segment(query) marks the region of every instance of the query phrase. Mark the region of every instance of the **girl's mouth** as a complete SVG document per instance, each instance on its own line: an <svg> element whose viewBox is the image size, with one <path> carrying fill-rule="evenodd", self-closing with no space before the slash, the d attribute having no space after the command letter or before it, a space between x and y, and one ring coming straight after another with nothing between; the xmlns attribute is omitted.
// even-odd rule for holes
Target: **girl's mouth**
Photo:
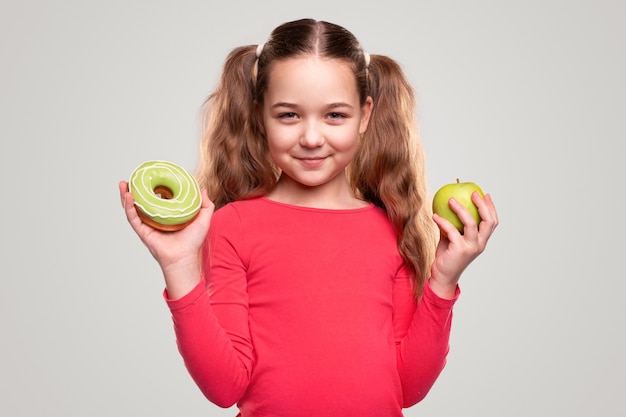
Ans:
<svg viewBox="0 0 626 417"><path fill-rule="evenodd" d="M310 167L314 167L318 166L323 163L323 161L327 158L325 157L306 157L304 158L298 158L299 161L304 165Z"/></svg>

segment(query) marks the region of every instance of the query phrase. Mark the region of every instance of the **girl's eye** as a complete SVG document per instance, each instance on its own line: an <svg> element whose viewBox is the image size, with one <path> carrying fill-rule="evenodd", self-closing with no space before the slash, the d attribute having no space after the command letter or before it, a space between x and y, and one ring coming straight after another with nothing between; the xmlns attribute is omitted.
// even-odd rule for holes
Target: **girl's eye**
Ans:
<svg viewBox="0 0 626 417"><path fill-rule="evenodd" d="M336 120L338 120L346 117L344 114L335 112L331 112L333 113L329 113L328 117L331 119Z"/></svg>
<svg viewBox="0 0 626 417"><path fill-rule="evenodd" d="M291 112L287 112L285 113L281 113L279 116L279 118L284 119L293 119L297 117L295 113Z"/></svg>

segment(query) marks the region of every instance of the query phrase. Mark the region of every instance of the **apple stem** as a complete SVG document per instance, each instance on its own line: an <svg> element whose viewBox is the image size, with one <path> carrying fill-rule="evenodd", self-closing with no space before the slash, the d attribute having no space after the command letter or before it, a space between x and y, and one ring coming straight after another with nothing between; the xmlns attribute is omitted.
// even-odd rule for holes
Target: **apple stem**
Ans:
<svg viewBox="0 0 626 417"><path fill-rule="evenodd" d="M456 178L456 182L457 184L461 182L460 181L459 178Z"/></svg>

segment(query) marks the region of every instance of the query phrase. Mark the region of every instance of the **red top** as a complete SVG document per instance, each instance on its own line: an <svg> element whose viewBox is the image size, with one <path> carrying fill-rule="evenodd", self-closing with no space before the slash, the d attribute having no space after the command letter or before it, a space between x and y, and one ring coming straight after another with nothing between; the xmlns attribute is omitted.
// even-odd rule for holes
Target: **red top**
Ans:
<svg viewBox="0 0 626 417"><path fill-rule="evenodd" d="M243 417L278 416L343 416L375 417L402 416L402 407L409 407L424 398L444 367L448 348L453 305L458 295L452 300L440 299L427 284L421 302L415 302L410 280L398 250L396 234L384 212L375 206L346 210L317 209L288 205L260 198L232 203L215 211L204 252L205 279L192 292L177 300L167 300L172 313L180 352L192 377L208 399L221 407L229 407L237 403Z"/></svg>

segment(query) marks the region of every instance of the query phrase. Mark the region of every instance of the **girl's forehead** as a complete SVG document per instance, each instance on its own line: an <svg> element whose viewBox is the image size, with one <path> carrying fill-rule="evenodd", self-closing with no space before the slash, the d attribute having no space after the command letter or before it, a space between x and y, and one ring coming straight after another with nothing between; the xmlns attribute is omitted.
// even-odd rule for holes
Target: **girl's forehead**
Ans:
<svg viewBox="0 0 626 417"><path fill-rule="evenodd" d="M268 87L265 93L265 98L271 101L292 101L309 100L314 98L344 101L358 100L358 95L355 76L347 62L337 59L320 58L313 55L307 55L279 61L275 63L269 75Z"/></svg>
<svg viewBox="0 0 626 417"><path fill-rule="evenodd" d="M350 66L346 61L334 58L321 58L312 54L308 54L278 61L273 64L269 75L270 87L284 81L303 81L307 80L313 82L317 81L322 84L333 83L348 83L355 86L356 78Z"/></svg>

